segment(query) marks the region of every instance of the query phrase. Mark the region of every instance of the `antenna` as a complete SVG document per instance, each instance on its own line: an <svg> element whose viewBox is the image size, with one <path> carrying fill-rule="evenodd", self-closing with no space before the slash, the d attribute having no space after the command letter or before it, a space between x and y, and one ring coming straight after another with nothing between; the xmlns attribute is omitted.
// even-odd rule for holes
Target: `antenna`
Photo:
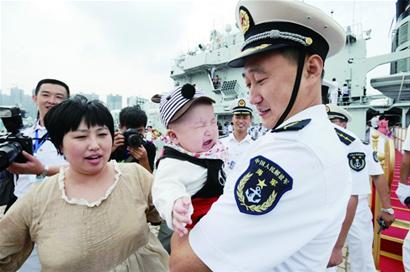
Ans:
<svg viewBox="0 0 410 272"><path fill-rule="evenodd" d="M394 20L395 19L394 16L393 16L391 21L388 33L388 34L391 38L392 32L392 31Z"/></svg>

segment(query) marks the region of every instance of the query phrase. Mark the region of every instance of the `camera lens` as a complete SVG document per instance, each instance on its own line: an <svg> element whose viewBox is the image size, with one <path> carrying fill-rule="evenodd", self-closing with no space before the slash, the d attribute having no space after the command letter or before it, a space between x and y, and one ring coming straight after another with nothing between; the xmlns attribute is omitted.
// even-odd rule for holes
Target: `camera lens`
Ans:
<svg viewBox="0 0 410 272"><path fill-rule="evenodd" d="M134 148L137 147L141 146L142 143L141 138L139 134L132 134L134 135L130 135L127 140L129 146Z"/></svg>
<svg viewBox="0 0 410 272"><path fill-rule="evenodd" d="M0 170L3 170L9 166L16 158L22 151L22 148L20 144L15 142L5 142L1 144L0 145Z"/></svg>

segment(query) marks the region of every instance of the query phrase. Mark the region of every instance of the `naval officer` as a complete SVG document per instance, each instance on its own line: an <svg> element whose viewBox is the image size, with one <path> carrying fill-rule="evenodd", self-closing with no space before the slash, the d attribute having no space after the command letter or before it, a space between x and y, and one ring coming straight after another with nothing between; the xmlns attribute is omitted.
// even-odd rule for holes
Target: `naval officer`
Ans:
<svg viewBox="0 0 410 272"><path fill-rule="evenodd" d="M235 100L231 108L233 128L233 132L227 136L220 139L223 144L228 148L228 160L225 167L225 172L227 176L230 174L239 163L243 162L242 157L247 154L249 149L254 141L248 133L248 130L251 124L252 120L252 116L253 110L250 105L249 102L242 98Z"/></svg>
<svg viewBox="0 0 410 272"><path fill-rule="evenodd" d="M374 181L377 190L380 196L382 208L380 218L383 219L387 227L394 221L394 211L391 206L387 185L382 168L377 159L370 146L363 144L361 140L352 132L346 129L348 124L351 120L351 115L344 109L333 104L327 104L326 108L329 119L335 126L335 131L346 149L349 167L351 168L353 184L352 187L352 195L349 203L346 217L340 234L332 253L331 263L339 264L342 260L342 248L347 237L347 243L349 250L348 258L352 272L369 271L376 271L372 254L373 234L372 213L369 206L369 202L368 198L371 191L369 179L369 174ZM352 208L355 201L357 208Z"/></svg>
<svg viewBox="0 0 410 272"><path fill-rule="evenodd" d="M244 42L242 50L238 57L229 62L230 67L243 67L244 80L249 90L250 102L254 104L263 123L270 131L256 141L247 155L247 164L235 170L228 179L223 194L191 232L182 238L173 237L170 267L172 271L324 271L341 228L351 191L351 178L344 151L321 103L321 75L325 59L341 50L345 42L345 34L341 26L319 9L300 1L258 1L244 0L239 2L236 8L237 23L243 32Z"/></svg>

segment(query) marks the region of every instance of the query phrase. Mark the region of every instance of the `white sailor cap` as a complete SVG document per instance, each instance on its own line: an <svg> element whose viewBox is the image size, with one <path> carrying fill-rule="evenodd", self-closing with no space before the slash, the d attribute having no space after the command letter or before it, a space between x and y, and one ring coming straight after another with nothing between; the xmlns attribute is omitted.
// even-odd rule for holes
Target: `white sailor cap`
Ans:
<svg viewBox="0 0 410 272"><path fill-rule="evenodd" d="M240 54L227 64L232 67L240 67L244 66L244 62L247 57L262 53L287 47L301 48L313 54L318 54L324 61L327 56L331 56L339 52L343 47L345 43L345 33L343 29L336 21L321 10L315 7L298 0L240 0L237 5L236 10L236 20L238 25L242 31L244 36L244 43Z"/></svg>
<svg viewBox="0 0 410 272"><path fill-rule="evenodd" d="M338 118L346 122L350 122L352 118L350 114L344 109L336 105L332 104L325 104L328 117L331 120L335 118Z"/></svg>
<svg viewBox="0 0 410 272"><path fill-rule="evenodd" d="M232 104L231 108L232 114L237 115L251 115L253 114L253 110L251 107L249 102L242 98L238 99L236 99Z"/></svg>
<svg viewBox="0 0 410 272"><path fill-rule="evenodd" d="M155 94L150 100L155 103L159 103L160 118L164 126L167 128L170 123L175 121L181 117L194 103L202 102L206 102L210 104L215 102L214 100L208 97L201 91L195 88L195 86L190 84L186 84L181 87L178 87L167 94L163 95Z"/></svg>

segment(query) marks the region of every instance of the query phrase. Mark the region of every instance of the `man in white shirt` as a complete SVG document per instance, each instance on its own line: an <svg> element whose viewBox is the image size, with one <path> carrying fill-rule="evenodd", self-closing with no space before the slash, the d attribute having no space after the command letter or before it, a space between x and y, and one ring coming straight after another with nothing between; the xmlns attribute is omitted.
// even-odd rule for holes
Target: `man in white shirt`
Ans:
<svg viewBox="0 0 410 272"><path fill-rule="evenodd" d="M44 117L50 108L58 104L69 97L69 88L64 82L54 79L43 79L37 84L33 98L33 102L37 105L38 113L38 118L36 123L32 126L22 131L23 134L33 139L33 156L23 151L23 155L27 158L27 163L12 163L7 170L18 175L16 181L14 194L17 198L21 198L30 190L31 186L37 182L41 182L46 176L51 176L57 174L61 166L67 164L63 156L58 154L57 150L48 138L47 130L44 126ZM20 270L20 272L28 271L40 271L41 268L35 248L32 253Z"/></svg>
<svg viewBox="0 0 410 272"><path fill-rule="evenodd" d="M397 188L396 193L401 203L409 208L410 208L410 184L408 183L408 179L410 175L410 125L407 129L407 133L406 138L403 144L403 154L402 161L400 169L400 181ZM406 272L410 272L410 230L407 234L403 244L403 265Z"/></svg>
<svg viewBox="0 0 410 272"><path fill-rule="evenodd" d="M324 271L341 228L351 190L351 177L344 151L321 103L321 76L325 59L341 50L345 42L345 34L343 28L324 12L302 1L259 1L244 0L238 2L236 10L237 22L245 37L242 50L238 57L228 63L232 67L243 67L245 83L249 90L249 102L254 105L265 127L271 130L253 144L243 163L237 165L225 184L224 192L210 210L187 236L173 238L170 265L171 271L253 271L257 272L278 271Z"/></svg>
<svg viewBox="0 0 410 272"><path fill-rule="evenodd" d="M220 139L223 144L228 148L228 161L225 166L225 172L227 176L234 170L235 166L241 162L243 156L247 154L249 149L254 141L248 133L248 130L251 124L252 120L252 115L253 111L249 104L246 100L241 98L234 101L232 108L232 114L233 132L227 136Z"/></svg>

